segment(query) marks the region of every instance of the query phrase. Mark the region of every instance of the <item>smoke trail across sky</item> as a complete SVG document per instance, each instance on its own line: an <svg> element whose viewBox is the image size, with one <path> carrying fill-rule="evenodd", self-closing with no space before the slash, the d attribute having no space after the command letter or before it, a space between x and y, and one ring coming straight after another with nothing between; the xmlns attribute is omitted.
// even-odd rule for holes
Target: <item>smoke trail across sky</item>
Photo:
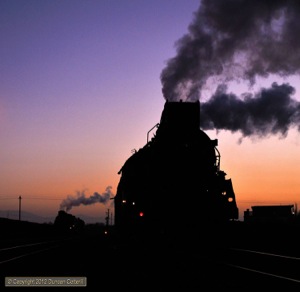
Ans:
<svg viewBox="0 0 300 292"><path fill-rule="evenodd" d="M233 132L240 131L244 137L252 135L260 137L266 136L270 134L278 134L282 137L286 136L289 128L296 125L300 132L300 103L290 97L296 90L288 84L279 85L273 82L271 88L263 89L254 96L251 94L245 94L242 100L232 93L227 93L225 86L220 86L210 100L202 104L200 110L201 128L205 130L217 129L230 130Z"/></svg>
<svg viewBox="0 0 300 292"><path fill-rule="evenodd" d="M105 191L101 194L100 194L96 192L94 194L89 197L86 196L85 191L77 191L77 192L76 196L74 196L68 195L66 199L65 199L61 202L60 207L61 210L70 211L73 207L83 205L91 205L96 203L100 203L105 204L114 196L112 192L112 187L108 186Z"/></svg>

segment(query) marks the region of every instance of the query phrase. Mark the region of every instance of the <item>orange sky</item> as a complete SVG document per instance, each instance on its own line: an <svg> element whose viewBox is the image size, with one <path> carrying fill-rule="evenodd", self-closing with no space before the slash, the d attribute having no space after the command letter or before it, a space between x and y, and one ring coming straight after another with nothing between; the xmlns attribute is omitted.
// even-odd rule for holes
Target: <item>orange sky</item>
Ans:
<svg viewBox="0 0 300 292"><path fill-rule="evenodd" d="M286 138L272 137L254 141L246 137L240 145L238 141L241 136L238 134L231 134L223 132L218 135L210 133L210 137L215 137L219 139L219 146L218 148L221 153L221 168L227 173L227 177L232 179L237 201L240 211L240 217L243 216L243 210L249 208L254 205L269 204L300 204L300 181L298 177L300 169L300 157L299 153L300 139L299 133L295 130L291 130Z"/></svg>
<svg viewBox="0 0 300 292"><path fill-rule="evenodd" d="M176 53L174 42L184 35L199 4L198 0L174 0L170 9L170 1L74 1L71 10L67 1L37 1L32 5L27 5L27 1L3 1L0 5L0 37L5 41L0 50L2 56L0 82L0 211L18 210L18 196L22 196L22 209L43 216L55 217L62 200L78 191L86 190L86 196L104 192L107 186L112 186L112 192L116 193L119 177L118 172L134 148L139 149L146 144L147 133L160 119L165 100L163 96L160 75L168 60ZM254 140L246 138L239 144L240 133L206 131L211 139L218 139L221 158L221 167L232 180L241 220L245 209L258 204L300 204L300 156L299 152L300 136L296 129L291 129L285 139L276 136ZM71 211L74 215L81 214L103 218L110 205L96 204L91 206L74 207ZM299 76L292 76L288 79L257 80L257 88L270 85L272 81L289 82L296 90L295 99L299 101ZM237 95L248 90L247 85L235 83L230 89ZM209 84L202 93L203 98L209 98L218 84Z"/></svg>
<svg viewBox="0 0 300 292"><path fill-rule="evenodd" d="M296 130L291 130L286 138L272 137L253 141L247 137L239 144L240 135L223 132L217 133L211 131L205 132L213 139L217 138L219 143L218 149L221 155L221 169L227 173L226 179L231 177L240 213L240 217L242 221L244 210L254 205L267 204L300 204L300 181L298 177L300 170L300 157L299 153L300 137ZM15 194L14 198L1 200L1 205L4 210L14 209L18 208L18 194L23 196L22 202L23 210L31 211L40 215L51 216L57 212L62 199L69 195L76 195L76 191L86 190L86 195L92 195L95 191L99 193L104 192L107 186L111 184L113 193L115 193L119 179L118 171L130 154L129 148L121 154L110 160L112 156L95 159L93 164L89 159L83 159L79 168L71 163L60 165L60 169L54 170L50 167L46 167L33 171L40 163L32 161L32 165L26 165L18 168L18 176L13 176L8 172L2 178L7 187L2 188L2 193ZM91 206L74 207L71 211L74 215L84 213L93 216L103 215L107 208L113 209L112 204L104 205L99 203ZM146 129L140 133L140 147L144 146ZM132 145L133 150L135 141L123 141ZM108 166L103 168L102 165Z"/></svg>

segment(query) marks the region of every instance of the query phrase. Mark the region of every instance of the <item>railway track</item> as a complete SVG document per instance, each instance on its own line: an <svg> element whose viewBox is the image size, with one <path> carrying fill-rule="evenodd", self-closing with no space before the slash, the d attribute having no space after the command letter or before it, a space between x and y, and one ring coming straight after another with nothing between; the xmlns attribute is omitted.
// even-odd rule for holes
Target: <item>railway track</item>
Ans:
<svg viewBox="0 0 300 292"><path fill-rule="evenodd" d="M216 281L220 281L219 287L223 286L228 287L240 288L252 290L262 288L296 288L300 289L300 257L258 250L230 247L225 247L223 248L214 248L198 253L194 253L190 256L196 261L200 261L205 262L204 266L209 267L211 280L215 278Z"/></svg>
<svg viewBox="0 0 300 292"><path fill-rule="evenodd" d="M259 249L229 246L220 247L215 245L200 245L196 243L191 246L187 243L183 244L179 243L163 242L159 240L152 242L126 242L105 244L103 238L95 237L88 238L58 238L42 240L36 240L8 245L0 247L0 270L2 270L2 277L7 276L86 276L88 285L110 288L124 288L141 290L145 285L157 291L164 291L175 288L186 291L206 287L217 288L236 288L244 291L263 288L300 288L300 258L292 253L286 254L272 251ZM106 280L99 283L99 277Z"/></svg>
<svg viewBox="0 0 300 292"><path fill-rule="evenodd" d="M194 289L203 286L220 288L236 288L252 290L262 288L295 288L300 289L300 259L298 250L289 248L287 252L286 246L263 244L259 247L251 247L245 243L241 243L239 247L235 247L233 244L227 245L222 245L221 241L214 241L213 244L204 241L204 243L197 241L192 244L184 241L178 241L176 244L173 239L162 247L161 241L157 241L152 244L145 245L145 248L141 248L139 243L135 246L130 244L122 245L120 253L122 258L120 261L138 266L140 262L146 262L145 266L133 276L129 273L126 277L131 277L132 281L140 277L147 279L151 274L164 282L165 287L174 286L183 289ZM135 253L139 255L136 263L131 255Z"/></svg>
<svg viewBox="0 0 300 292"><path fill-rule="evenodd" d="M289 256L285 255L246 249L232 248L228 251L231 253L235 253L238 255L230 258L234 260L231 264L227 258L227 265L230 265L235 268L267 276L268 277L282 279L288 282L298 284L300 288L300 257Z"/></svg>
<svg viewBox="0 0 300 292"><path fill-rule="evenodd" d="M0 290L5 287L5 279L9 278L14 279L19 277L23 278L34 279L48 281L47 278L55 279L56 278L74 278L81 277L88 278L89 282L89 286L93 286L99 283L99 275L105 275L107 270L105 267L103 272L98 264L108 256L105 252L104 256L99 252L108 247L101 235L87 235L69 236L54 238L24 240L24 239L9 241L0 245ZM54 289L60 289L59 287Z"/></svg>
<svg viewBox="0 0 300 292"><path fill-rule="evenodd" d="M6 263L15 261L16 260L27 257L50 250L51 249L57 248L67 241L68 240L70 240L70 238L65 238L63 239L41 240L28 241L27 243L15 244L9 243L11 244L0 248L0 266Z"/></svg>
<svg viewBox="0 0 300 292"><path fill-rule="evenodd" d="M15 261L22 263L28 261L27 257L31 257L40 253L46 253L52 250L57 249L57 254L66 254L68 250L73 252L75 248L80 246L83 242L88 243L92 237L87 236L83 236L79 235L64 235L44 237L26 238L20 238L5 240L0 240L0 268ZM43 262L43 256L39 259Z"/></svg>

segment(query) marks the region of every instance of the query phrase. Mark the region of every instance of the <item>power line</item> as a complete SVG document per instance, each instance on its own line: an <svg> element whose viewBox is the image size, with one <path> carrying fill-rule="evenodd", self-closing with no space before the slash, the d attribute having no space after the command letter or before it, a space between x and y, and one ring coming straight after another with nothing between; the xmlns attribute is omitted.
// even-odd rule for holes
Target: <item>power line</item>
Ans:
<svg viewBox="0 0 300 292"><path fill-rule="evenodd" d="M40 196L22 196L22 199L39 200L64 200L64 198L58 198L50 197L44 196L46 197ZM19 195L15 196L17 195L13 195L9 196L7 195L3 196L5 195L0 195L0 200L17 200L19 197Z"/></svg>

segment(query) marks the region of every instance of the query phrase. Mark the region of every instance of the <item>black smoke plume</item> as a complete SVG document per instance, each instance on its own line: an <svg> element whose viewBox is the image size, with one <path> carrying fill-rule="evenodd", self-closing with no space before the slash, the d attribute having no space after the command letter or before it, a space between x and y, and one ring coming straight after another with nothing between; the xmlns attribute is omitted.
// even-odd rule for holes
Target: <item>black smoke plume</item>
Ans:
<svg viewBox="0 0 300 292"><path fill-rule="evenodd" d="M300 103L290 97L295 91L293 87L288 84L279 85L273 82L271 88L263 89L254 95L252 94L245 94L242 100L232 93L227 93L226 86L219 86L215 93L209 101L201 104L200 111L200 124L202 129L207 130L216 129L225 130L229 130L233 132L240 131L243 136L256 136L263 137L272 134L278 134L285 138L290 127L297 125L300 132Z"/></svg>
<svg viewBox="0 0 300 292"><path fill-rule="evenodd" d="M205 129L227 129L233 131L241 131L244 136L251 135L264 135L268 133L279 133L286 136L287 128L293 124L299 124L299 103L291 98L295 90L287 84L277 85L273 84L271 88L262 90L255 94L246 94L240 98L233 94L227 94L225 89L232 81L245 82L251 88L256 82L258 77L265 79L271 75L282 78L300 74L300 1L296 0L201 0L186 34L175 43L176 55L167 61L166 66L161 73L162 91L165 98L170 101L188 101L203 100L203 90L210 87L212 83L218 88L213 96L205 104L201 104L201 126Z"/></svg>
<svg viewBox="0 0 300 292"><path fill-rule="evenodd" d="M110 199L114 197L111 186L108 186L105 191L101 194L100 194L96 192L92 195L88 197L86 197L85 191L77 191L77 192L76 196L74 196L68 195L66 199L64 199L60 205L60 209L63 210L68 211L72 209L72 207L76 206L85 205L89 205L93 204L98 203L106 204Z"/></svg>
<svg viewBox="0 0 300 292"><path fill-rule="evenodd" d="M300 1L296 0L202 0L198 9L194 14L194 18L188 29L188 33L176 42L177 55L169 60L161 75L162 89L164 97L169 100L177 101L181 99L186 100L198 100L201 96L201 90L210 77L217 77L224 82L240 79L247 80L253 85L257 76L267 77L271 74L285 76L299 73L300 67L300 13Z"/></svg>

